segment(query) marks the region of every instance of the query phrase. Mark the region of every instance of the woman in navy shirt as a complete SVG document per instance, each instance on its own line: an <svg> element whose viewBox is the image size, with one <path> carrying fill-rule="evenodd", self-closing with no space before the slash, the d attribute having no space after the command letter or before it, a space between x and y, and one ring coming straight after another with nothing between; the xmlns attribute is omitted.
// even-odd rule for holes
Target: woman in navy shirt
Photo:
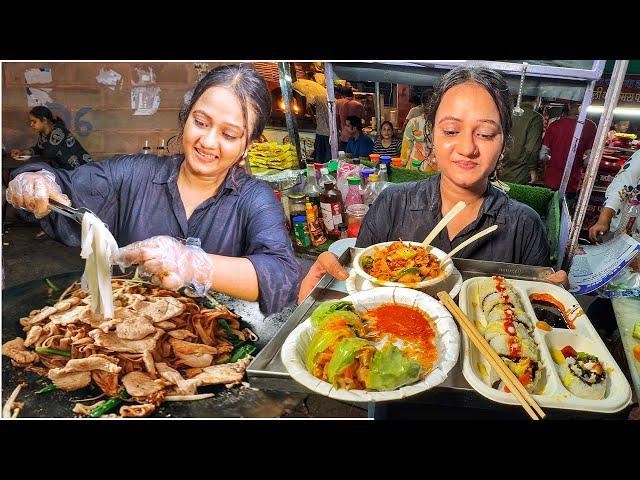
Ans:
<svg viewBox="0 0 640 480"><path fill-rule="evenodd" d="M299 267L284 225L282 208L268 184L249 176L238 165L246 156L252 142L260 137L271 110L271 97L264 81L253 69L246 66L226 65L210 71L197 85L189 103L180 114L183 154L159 158L149 155L122 156L84 165L72 171L56 170L44 163L26 165L13 172L6 198L15 206L33 212L44 230L51 236L70 246L79 246L81 234L79 225L66 217L50 212L48 197L90 209L106 224L120 245L129 245L120 249L113 261L124 264L138 264L143 273L151 274L153 281L167 288L178 288L184 285L198 285L250 301L258 300L261 310L267 314L279 311L295 301Z"/></svg>

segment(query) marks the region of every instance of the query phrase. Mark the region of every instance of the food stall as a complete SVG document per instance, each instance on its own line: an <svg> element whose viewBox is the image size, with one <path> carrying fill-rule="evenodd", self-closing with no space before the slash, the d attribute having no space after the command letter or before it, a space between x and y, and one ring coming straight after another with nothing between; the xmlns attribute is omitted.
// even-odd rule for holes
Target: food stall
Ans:
<svg viewBox="0 0 640 480"><path fill-rule="evenodd" d="M278 416L288 408L292 408L311 391L332 398L367 406L370 416L379 418L384 405L363 397L354 399L331 395L329 391L314 390L294 380L283 359L283 350L290 336L322 302L358 294L363 286L356 273L344 282L325 276L306 299L300 305L265 319L250 302L245 302L214 294L214 298L241 317L241 326L251 329L257 337L258 351L246 370L249 384L228 391L221 386L208 387L213 397L186 404L163 404L156 412L161 416ZM518 408L505 406L515 401L499 392L482 393L482 366L468 364L473 350L466 336L458 340L448 339L452 344L456 343L460 355L455 365L448 365L446 374L421 392L402 404L429 405L435 408L463 410L471 409L480 415L511 416L522 419L523 412ZM459 295L460 306L471 319L473 302L469 299L473 283L477 278L501 275L513 281L520 292L526 292L527 313L534 311L530 293L526 288L532 281L538 286L551 269L453 258L456 274L448 277L447 289L452 298ZM529 204L545 218L556 261L561 264L564 251L561 239L561 216L566 214L558 194L542 188L512 185L509 195ZM586 408L573 397L554 403L543 400L539 401L551 418L611 417L624 414L629 402L618 368L614 380L620 398L609 398L605 408ZM8 292L3 303L3 317L8 318L24 318L34 309L41 308L46 295L40 282L34 282L30 287ZM584 341L601 356L606 355L591 324L584 314L586 308L569 295L562 303L567 323L576 323L583 328ZM32 391L29 397L37 406L28 416L70 416L69 401L61 392L51 392L47 402L37 401L40 395ZM12 386L23 381L34 382L40 378L33 373L15 369L3 356L3 376L8 385ZM562 345L556 344L554 336L537 331L536 340L543 345L544 356L550 370L555 360L552 356ZM567 88L580 98L580 75L591 75L594 79L596 73L583 69L559 78L569 81ZM391 167L389 180L399 182L424 178L426 174ZM339 258L344 267L352 266L358 252L348 247ZM18 324L8 325L6 321L3 326L3 338L11 338L22 334ZM398 67L401 72L409 74L417 69L431 69L429 65L403 64ZM79 272L55 279L61 286L75 281L80 276ZM287 120L287 128L291 139L297 138L295 123ZM516 67L501 64L507 73L520 74ZM297 159L301 157L300 143L293 142ZM333 66L328 64L326 72L329 86ZM333 112L333 91L329 88L330 112ZM335 131L331 128L332 148L336 150ZM549 395L556 396L563 389L556 383L557 389ZM444 69L452 66L442 63L432 68ZM606 356L607 363L612 366L616 362ZM3 400L11 393L5 388ZM559 335L571 333L569 327ZM282 97L287 98L285 83ZM553 79L548 81L554 84L563 84ZM374 68L385 72L385 66ZM562 294L555 292L556 299Z"/></svg>

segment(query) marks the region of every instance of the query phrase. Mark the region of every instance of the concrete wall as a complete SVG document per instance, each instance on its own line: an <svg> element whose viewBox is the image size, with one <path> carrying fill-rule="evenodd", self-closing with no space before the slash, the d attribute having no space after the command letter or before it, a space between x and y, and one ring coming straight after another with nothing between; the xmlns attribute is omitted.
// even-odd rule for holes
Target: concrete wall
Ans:
<svg viewBox="0 0 640 480"><path fill-rule="evenodd" d="M114 155L140 152L146 139L154 150L163 138L167 140L178 132L178 114L183 102L184 94L193 88L198 76L193 63L181 62L146 62L136 63L126 62L106 63L84 62L2 62L2 142L8 148L25 148L35 144L36 134L28 125L27 87L51 88L49 94L53 101L63 106L70 115L71 121L67 125L87 151L99 159ZM151 67L155 75L155 82L149 86L160 87L160 106L154 115L134 115L131 106L132 79L136 83L139 79L136 68L147 69ZM29 68L51 67L52 71L52 83L27 85L24 73ZM111 69L122 75L122 82L113 91L97 82L96 77L102 68ZM74 118L82 108L91 109L78 120L90 123L91 132L79 130ZM64 117L61 110L54 110L54 114ZM208 63L210 68L218 64Z"/></svg>

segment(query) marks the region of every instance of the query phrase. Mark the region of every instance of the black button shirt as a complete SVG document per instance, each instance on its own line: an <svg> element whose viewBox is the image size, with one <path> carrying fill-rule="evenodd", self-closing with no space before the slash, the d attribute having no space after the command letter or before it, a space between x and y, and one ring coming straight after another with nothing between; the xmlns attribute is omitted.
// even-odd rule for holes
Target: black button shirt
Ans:
<svg viewBox="0 0 640 480"><path fill-rule="evenodd" d="M484 199L477 218L450 241L447 228L443 229L431 244L447 253L476 233L497 223L498 229L461 250L455 257L540 266L550 266L550 248L545 227L539 215L530 207L514 200L490 183L484 195ZM365 218L356 243L356 247L365 247L373 244L401 239L422 242L442 218L440 190L440 175L433 175L427 179L415 182L392 185L385 189L371 206Z"/></svg>

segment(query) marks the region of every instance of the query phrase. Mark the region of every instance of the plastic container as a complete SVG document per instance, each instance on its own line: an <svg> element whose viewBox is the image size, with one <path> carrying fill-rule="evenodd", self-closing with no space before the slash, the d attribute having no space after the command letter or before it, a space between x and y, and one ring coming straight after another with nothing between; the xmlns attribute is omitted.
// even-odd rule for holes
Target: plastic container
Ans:
<svg viewBox="0 0 640 480"><path fill-rule="evenodd" d="M301 215L304 215L306 219L306 196L302 193L289 193L288 196L288 213L292 227L294 223L294 217Z"/></svg>
<svg viewBox="0 0 640 480"><path fill-rule="evenodd" d="M348 190L345 199L345 208L354 205L363 204L363 200L360 191L360 177L348 177L347 181L348 185Z"/></svg>
<svg viewBox="0 0 640 480"><path fill-rule="evenodd" d="M402 165L402 158L398 157L393 157L391 160L391 162L392 166L397 167L401 167Z"/></svg>
<svg viewBox="0 0 640 480"><path fill-rule="evenodd" d="M623 409L631 402L631 389L625 376L573 295L562 288L548 283L506 279L516 294L526 314L534 325L532 336L538 349L543 376L532 396L541 407L555 408L608 413L613 413ZM607 375L605 396L601 399L582 398L572 393L564 386L557 357L558 351L569 345L577 352L581 351L597 356ZM472 387L486 398L501 403L518 405L516 398L511 394L493 387L497 375L463 332L463 375ZM548 294L561 306L574 328L554 328L545 323L539 323L529 297L535 294ZM483 329L487 321L481 306L478 287L479 283L492 277L474 277L463 282L458 304L472 323Z"/></svg>
<svg viewBox="0 0 640 480"><path fill-rule="evenodd" d="M369 157L370 161L375 164L377 164L378 163L380 159L380 155L378 154L370 154Z"/></svg>
<svg viewBox="0 0 640 480"><path fill-rule="evenodd" d="M384 156L380 156L380 165L384 164L388 166L389 165L391 164L391 157L386 155L382 155Z"/></svg>
<svg viewBox="0 0 640 480"><path fill-rule="evenodd" d="M307 219L306 215L299 215L292 217L292 222L295 240L297 245L303 247L307 247L311 246L311 239L309 235L309 231L307 223Z"/></svg>
<svg viewBox="0 0 640 480"><path fill-rule="evenodd" d="M418 160L412 160L411 165L411 169L416 170L420 170L420 169L422 162Z"/></svg>
<svg viewBox="0 0 640 480"><path fill-rule="evenodd" d="M347 221L347 233L348 237L352 238L356 238L358 236L361 225L368 210L368 205L360 204L349 205L346 209Z"/></svg>

